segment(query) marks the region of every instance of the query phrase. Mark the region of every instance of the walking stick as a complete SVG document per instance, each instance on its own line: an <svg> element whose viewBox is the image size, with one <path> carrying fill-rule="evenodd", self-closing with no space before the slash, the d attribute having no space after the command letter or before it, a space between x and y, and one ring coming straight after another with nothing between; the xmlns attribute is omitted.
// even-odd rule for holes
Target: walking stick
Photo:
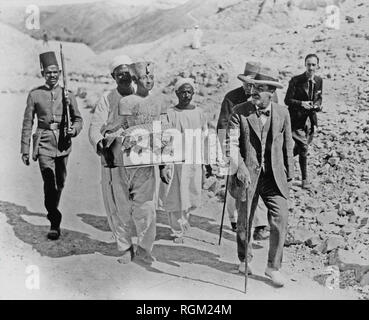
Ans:
<svg viewBox="0 0 369 320"><path fill-rule="evenodd" d="M229 174L229 172L227 172L226 184L225 189L225 193L223 206L221 222L219 237L219 240L218 245L222 244L221 243L222 232L224 219L225 210L226 206L226 202L228 190Z"/></svg>
<svg viewBox="0 0 369 320"><path fill-rule="evenodd" d="M245 221L245 273L244 290L245 295L247 291L248 275L248 244L249 224L249 196L248 187L246 190L246 201L245 199L246 205L246 211L245 216L246 214Z"/></svg>

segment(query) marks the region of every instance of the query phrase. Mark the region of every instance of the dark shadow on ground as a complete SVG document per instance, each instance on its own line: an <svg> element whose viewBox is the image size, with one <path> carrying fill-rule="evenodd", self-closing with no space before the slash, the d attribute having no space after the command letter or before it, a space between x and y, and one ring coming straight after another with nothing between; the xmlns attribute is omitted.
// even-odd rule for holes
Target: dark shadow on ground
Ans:
<svg viewBox="0 0 369 320"><path fill-rule="evenodd" d="M192 214L190 214L189 222L190 222L191 227L198 228L205 231L209 232L213 234L219 235L220 229L220 225L218 224L214 224L215 220L213 219L208 218ZM222 239L226 239L230 241L236 241L236 234L231 230L232 229L224 224L223 223L222 238Z"/></svg>
<svg viewBox="0 0 369 320"><path fill-rule="evenodd" d="M190 214L189 222L190 222L191 227L195 227L219 236L220 229L220 225L216 224L214 224L215 220L213 219L208 218L192 214ZM226 239L230 241L236 242L236 233L232 231L232 230L229 226L223 225L222 235L222 239ZM263 248L263 244L262 246L259 240L258 243L252 242L253 249L259 249Z"/></svg>
<svg viewBox="0 0 369 320"><path fill-rule="evenodd" d="M82 222L83 222L101 231L106 232L111 232L108 221L106 216L98 216L90 214L85 213L81 213L76 215L81 218ZM156 236L155 240L157 241L161 239L166 240L173 240L173 236L171 236L171 231L169 227L156 226ZM158 213L157 216L157 223L167 224L167 221L165 213ZM135 236L135 233L132 234Z"/></svg>
<svg viewBox="0 0 369 320"><path fill-rule="evenodd" d="M178 245L169 246L155 244L153 250L153 255L158 262L165 263L176 267L180 267L180 263L187 263L207 266L227 274L234 274L244 279L244 275L238 272L238 265L220 260L218 255L207 251L201 250L195 248ZM137 263L141 266L152 272L162 273L170 275L202 282L210 283L239 291L239 290L204 280L181 276L170 273L164 272L153 267L141 263ZM249 278L254 280L263 282L273 287L271 280L266 277L255 275L249 275Z"/></svg>
<svg viewBox="0 0 369 320"><path fill-rule="evenodd" d="M146 266L141 264L139 264L147 269L145 270L162 274L181 279L189 280L202 283L208 284L232 290L239 292L241 292L243 291L234 287L231 287L227 285L223 285L218 283L207 280L192 277L184 275L174 274L176 273L166 272L162 271L150 266Z"/></svg>
<svg viewBox="0 0 369 320"><path fill-rule="evenodd" d="M77 255L98 253L109 256L119 256L121 255L117 249L115 242L109 243L93 239L87 234L62 228L62 234L59 240L55 241L48 240L46 235L50 227L31 224L21 217L22 215L47 218L45 214L29 212L26 207L17 205L9 202L0 201L0 212L6 215L7 221L13 228L16 237L22 241L28 244L41 255L56 258ZM174 245L170 246L158 244L154 246L153 254L159 262L165 263L174 266L180 267L179 263L189 263L193 264L204 265L226 273L232 273L237 267L237 265L219 260L219 255L206 251L190 247ZM87 214L82 215L85 222L89 221L91 225L98 227L105 230L108 228L106 218ZM160 237L165 236L170 232L169 228L158 227ZM150 271L162 273L162 271L143 265ZM205 280L197 279L200 282Z"/></svg>
<svg viewBox="0 0 369 320"><path fill-rule="evenodd" d="M44 217L46 221L46 214L29 212L26 207L17 205L9 202L0 201L0 213L6 214L7 221L13 228L16 237L25 243L29 244L34 249L42 255L55 258L64 257L73 255L90 254L97 252L109 256L120 256L121 254L118 250L115 242L109 243L93 239L90 238L88 234L61 228L61 237L56 241L48 240L46 236L49 230L49 226L43 226L31 224L21 217L24 215L29 216Z"/></svg>
<svg viewBox="0 0 369 320"><path fill-rule="evenodd" d="M188 263L200 265L205 265L218 270L228 273L235 269L237 265L219 260L219 255L207 251L196 249L196 248L179 245L165 245L155 244L153 250L153 256L160 262L179 267L180 265L177 263Z"/></svg>
<svg viewBox="0 0 369 320"><path fill-rule="evenodd" d="M215 234L219 235L220 226L212 224L213 219L211 219L191 214L189 219L190 221L191 227L196 228ZM77 216L81 218L84 223L88 224L97 229L104 232L110 232L110 229L107 218L103 216L98 216L90 214L85 213L77 214ZM157 224L167 225L169 227L157 226L156 231L156 241L161 240L173 240L173 236L171 236L171 230L168 224L168 218L166 213L162 211L157 211L156 218ZM222 239L226 239L230 241L236 241L236 237L234 232L227 226L223 226ZM253 249L260 249L264 247L258 243L252 243ZM232 231L231 233L224 231L226 230ZM200 240L196 239L192 238L195 240Z"/></svg>
<svg viewBox="0 0 369 320"><path fill-rule="evenodd" d="M198 228L207 232L214 234L219 235L220 229L220 225L214 224L215 220L208 218L192 214L190 214L189 221L192 228ZM230 241L236 241L236 237L234 233L229 226L223 225L222 238L226 239ZM157 211L157 223L169 225L168 217L166 213L162 211Z"/></svg>
<svg viewBox="0 0 369 320"><path fill-rule="evenodd" d="M252 249L261 249L265 247L261 245L260 242L256 242L258 243L253 242L252 245ZM264 240L263 242L265 242Z"/></svg>
<svg viewBox="0 0 369 320"><path fill-rule="evenodd" d="M191 214L189 219L191 227L196 228L215 234L219 235L220 227L221 226L210 223L215 220ZM100 216L91 215L91 214L82 213L77 215L81 218L84 223L88 224L101 231L110 231L109 225L106 217ZM168 223L168 218L166 213L162 211L157 211L156 220L158 224L168 225L168 228L157 226L157 235L156 240L164 239L167 240L171 240L172 238L170 235L171 232ZM235 241L236 239L235 233L233 233L229 227L223 226L222 238L226 239L230 241ZM232 233L227 232L231 231Z"/></svg>
<svg viewBox="0 0 369 320"><path fill-rule="evenodd" d="M110 227L106 216L98 216L90 214L85 213L81 213L76 215L81 218L82 222L83 222L101 231L106 232L111 232Z"/></svg>

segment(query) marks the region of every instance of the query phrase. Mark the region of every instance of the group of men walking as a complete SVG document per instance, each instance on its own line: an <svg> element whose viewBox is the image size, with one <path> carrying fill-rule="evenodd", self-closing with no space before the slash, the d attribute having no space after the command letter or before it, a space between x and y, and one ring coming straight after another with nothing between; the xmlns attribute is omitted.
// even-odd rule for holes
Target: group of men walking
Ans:
<svg viewBox="0 0 369 320"><path fill-rule="evenodd" d="M221 109L218 124L218 130L227 127L227 142L231 163L231 175L229 181L229 198L234 197L238 215L236 231L238 257L240 261L239 272L245 271L245 259L252 260L252 248L250 240L251 229L255 216L266 215L265 210L258 210L259 197L265 203L270 231L268 260L265 274L270 277L273 283L278 286L284 286L285 280L280 270L283 254L283 249L288 223L288 210L287 201L289 194L289 186L294 176L293 155L299 155L299 161L302 177L302 188L310 189L307 172L307 158L308 146L312 140L317 120L316 112L321 111L322 95L322 79L314 74L319 65L319 58L314 54L308 54L305 59L306 71L290 80L285 99L285 103L288 108L278 105L275 91L284 87L278 82L278 76L273 70L258 63L247 63L244 74L237 77L243 82L242 86L226 94ZM248 273L252 273L252 268L248 267ZM248 243L248 250L245 250L245 243ZM254 224L256 230L261 227ZM236 152L229 152L233 148Z"/></svg>
<svg viewBox="0 0 369 320"><path fill-rule="evenodd" d="M289 194L289 185L294 175L293 156L298 154L302 177L302 188L309 188L307 169L307 154L317 121L316 112L321 110L322 94L322 79L314 74L320 61L314 53L305 58L306 72L291 79L284 102L289 108L279 105L276 90L283 88L275 72L259 63L247 62L244 73L237 76L242 82L242 86L226 94L222 104L217 127L220 139L230 160L228 207L232 228L237 233L237 251L240 262L239 271L244 270L245 259L251 262L252 254L250 243L251 226L255 227L253 238L259 240L269 238L270 242L266 274L275 284L282 287L285 281L280 271L288 219L287 199ZM151 166L128 168L116 164L111 148L115 140L114 134L118 130L125 130L134 125L135 115L125 111L130 105L150 102L154 81L154 66L152 62L133 61L127 56L118 56L110 63L110 74L116 82L116 88L104 93L97 103L91 119L89 139L97 155L101 157L101 181L103 197L109 224L117 243L118 248L122 253L119 262L128 264L133 258L150 265L153 261L152 250L156 234L156 215L161 189L165 189L169 201L164 200L170 210L171 227L178 233L183 234L188 226L188 212L198 205L201 185L196 165L185 169L184 165L163 164L159 166ZM60 227L62 215L58 207L66 177L68 156L71 151L71 139L77 136L82 128L82 120L75 97L59 85L60 70L54 51L40 54L41 72L45 79L45 84L32 90L28 95L22 129L21 150L23 163L29 164L33 120L37 116L37 129L33 137L33 159L38 160L44 184L45 206L50 223L49 240L55 240L60 237ZM172 126L182 130L186 128L204 127L201 113L191 102L195 87L192 79L181 79L176 86L178 104L169 110L166 118ZM245 257L245 243L249 244L248 257ZM137 246L132 243L132 236L137 236ZM172 205L177 193L179 205ZM159 183L169 186L160 189ZM158 114L158 119L162 118L163 114ZM237 222L234 214L237 210Z"/></svg>

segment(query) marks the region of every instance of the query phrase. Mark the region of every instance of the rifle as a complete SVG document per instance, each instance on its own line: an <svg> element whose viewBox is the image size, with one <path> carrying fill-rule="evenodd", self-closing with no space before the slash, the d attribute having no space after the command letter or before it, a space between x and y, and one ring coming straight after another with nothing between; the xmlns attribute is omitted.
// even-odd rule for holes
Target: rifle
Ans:
<svg viewBox="0 0 369 320"><path fill-rule="evenodd" d="M63 89L63 113L67 116L62 121L64 122L63 131L63 135L65 143L65 149L68 149L71 143L71 138L68 134L68 133L71 129L70 110L68 95L67 82L67 75L65 62L63 53L62 49L62 45L60 42L60 53L62 69L62 75L64 88Z"/></svg>

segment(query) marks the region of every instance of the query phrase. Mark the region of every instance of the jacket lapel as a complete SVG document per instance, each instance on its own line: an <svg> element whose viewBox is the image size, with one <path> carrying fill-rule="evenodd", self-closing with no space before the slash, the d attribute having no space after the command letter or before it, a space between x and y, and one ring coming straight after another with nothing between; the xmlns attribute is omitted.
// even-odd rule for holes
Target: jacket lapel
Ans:
<svg viewBox="0 0 369 320"><path fill-rule="evenodd" d="M247 118L248 121L250 125L258 137L261 142L261 131L259 118L257 116L255 112L252 112Z"/></svg>
<svg viewBox="0 0 369 320"><path fill-rule="evenodd" d="M272 102L271 109L271 118L272 136L272 142L275 136L277 136L278 132L280 119L279 114L277 111L277 109L274 102Z"/></svg>
<svg viewBox="0 0 369 320"><path fill-rule="evenodd" d="M306 96L309 97L309 94L308 81L305 75L305 79L303 85L304 91L306 92Z"/></svg>

